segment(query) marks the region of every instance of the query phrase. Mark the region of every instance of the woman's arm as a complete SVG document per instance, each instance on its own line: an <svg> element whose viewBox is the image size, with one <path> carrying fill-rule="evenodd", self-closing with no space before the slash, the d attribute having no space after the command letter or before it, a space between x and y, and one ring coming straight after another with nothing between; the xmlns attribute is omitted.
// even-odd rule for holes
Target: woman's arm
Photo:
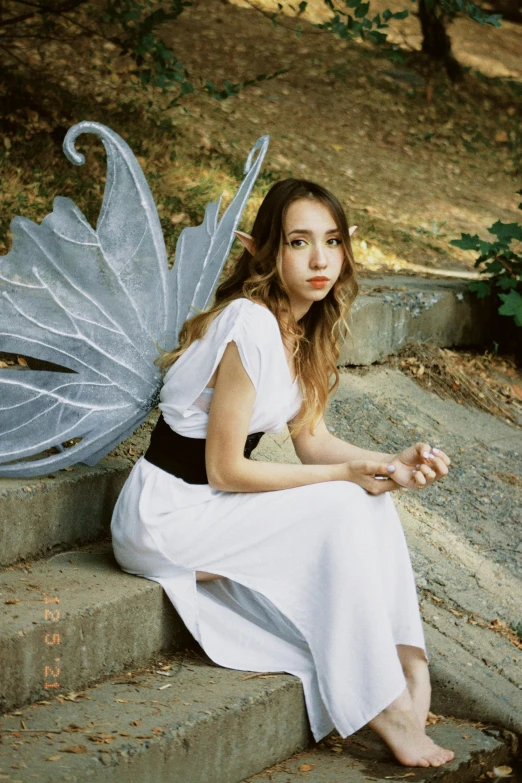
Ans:
<svg viewBox="0 0 522 783"><path fill-rule="evenodd" d="M252 461L244 457L244 449L256 395L254 386L244 368L236 345L232 341L227 346L218 368L208 420L206 450L206 469L210 485L216 489L235 492L258 492L291 488L325 481L344 480L358 483L373 494L380 494L396 486L391 480L379 481L373 478L374 473L386 473L386 463L370 462L361 472L361 465L354 469L345 462L326 464L306 464L298 465Z"/></svg>
<svg viewBox="0 0 522 783"><path fill-rule="evenodd" d="M400 486L417 489L447 475L450 460L444 452L438 449L432 450L428 444L419 442L396 455L362 449L336 437L328 430L322 416L312 434L306 426L292 438L298 458L305 464L332 464L346 462L353 467L359 460L376 461L394 466L392 478Z"/></svg>
<svg viewBox="0 0 522 783"><path fill-rule="evenodd" d="M312 434L305 425L298 434L292 438L296 453L303 464L332 464L357 460L370 460L388 463L395 455L367 450L360 448L334 436L327 428L323 417L321 417Z"/></svg>

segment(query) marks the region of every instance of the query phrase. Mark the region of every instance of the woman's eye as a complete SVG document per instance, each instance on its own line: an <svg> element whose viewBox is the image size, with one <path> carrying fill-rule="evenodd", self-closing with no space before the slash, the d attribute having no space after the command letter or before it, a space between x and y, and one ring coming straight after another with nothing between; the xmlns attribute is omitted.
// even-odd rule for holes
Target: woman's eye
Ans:
<svg viewBox="0 0 522 783"><path fill-rule="evenodd" d="M302 247L306 245L306 243L304 239L294 239L296 240L292 240L290 243L292 247Z"/></svg>
<svg viewBox="0 0 522 783"><path fill-rule="evenodd" d="M341 243L341 242L340 238L331 238L327 241L330 243L334 243L335 244L331 245L335 247L340 245Z"/></svg>

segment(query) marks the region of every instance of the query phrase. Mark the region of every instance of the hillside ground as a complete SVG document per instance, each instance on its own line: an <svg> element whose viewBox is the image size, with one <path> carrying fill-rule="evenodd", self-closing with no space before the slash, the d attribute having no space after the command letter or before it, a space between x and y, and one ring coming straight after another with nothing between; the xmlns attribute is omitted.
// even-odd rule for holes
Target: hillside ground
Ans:
<svg viewBox="0 0 522 783"><path fill-rule="evenodd" d="M223 192L225 205L239 182L247 152L259 135L270 133L271 141L264 168L244 216L243 228L248 228L261 198L275 180L292 175L318 180L339 196L357 230L353 241L360 276L383 272L473 276L474 254L447 244L465 231L488 237L486 229L497 219L507 222L520 220L516 191L521 187L522 27L506 21L499 30L462 19L450 27L456 55L468 69L464 81L456 85L419 53L420 37L412 3L408 19L392 22L390 37L405 62L392 63L380 48L361 42L342 42L304 22L300 39L295 36L295 20L284 16L276 28L266 16L268 0L257 9L245 0L198 0L165 29L165 37L188 70L197 92L184 98L181 107L167 108L172 96L153 88L139 89L128 57L117 57L113 44L73 34L70 47L52 41L31 55L34 67L50 75L48 93L44 79L39 86L45 98L12 114L0 156L2 172L0 252L10 247L9 220L18 213L39 221L51 210L54 195L70 195L95 222L103 190L105 159L99 142L85 137L79 142L87 151L87 163L78 170L65 159L60 147L65 130L76 121L91 119L104 122L122 135L138 155L158 205L171 258L181 228L200 221L207 201ZM243 89L237 96L219 102L200 87L208 77L219 87L226 78L233 83L285 69L288 73ZM312 0L308 18L319 21L325 4ZM382 11L388 4L374 0L371 10Z"/></svg>

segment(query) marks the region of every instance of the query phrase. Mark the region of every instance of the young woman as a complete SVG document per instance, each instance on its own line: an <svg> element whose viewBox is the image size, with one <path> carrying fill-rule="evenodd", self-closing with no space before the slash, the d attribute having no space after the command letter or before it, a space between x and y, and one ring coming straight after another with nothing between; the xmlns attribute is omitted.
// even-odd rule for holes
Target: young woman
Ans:
<svg viewBox="0 0 522 783"><path fill-rule="evenodd" d="M177 349L157 359L166 371L159 406L162 412L146 455L136 463L116 504L111 525L115 555L122 569L159 582L194 637L213 661L225 667L255 671L286 671L301 678L312 732L317 741L336 728L343 738L367 724L389 745L399 763L410 766L441 766L453 758L455 753L436 745L425 733L430 691L425 642L407 544L390 492L401 487L420 489L447 474L449 459L443 452L420 442L395 455L367 451L331 435L323 419L328 396L338 386L338 341L345 332L347 311L357 292L348 224L340 202L324 188L306 180L288 179L274 185L263 200L250 235L236 232L244 248L230 276L217 288L214 307L185 322ZM300 464L276 464L248 459L263 432L280 432L287 423Z"/></svg>

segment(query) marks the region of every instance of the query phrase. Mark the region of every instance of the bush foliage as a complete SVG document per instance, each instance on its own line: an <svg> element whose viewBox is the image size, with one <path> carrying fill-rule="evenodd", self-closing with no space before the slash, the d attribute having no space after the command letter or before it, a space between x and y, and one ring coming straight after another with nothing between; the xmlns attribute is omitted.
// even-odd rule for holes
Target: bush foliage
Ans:
<svg viewBox="0 0 522 783"><path fill-rule="evenodd" d="M517 326L522 327L522 246L518 244L518 249L512 249L512 243L522 243L522 225L517 223L504 223L497 221L487 230L497 239L493 242L481 240L478 235L462 234L460 239L451 241L450 244L460 248L479 252L479 256L476 260L474 265L484 275L484 279L477 281L472 281L469 285L479 298L494 295L500 300L499 313L513 318ZM516 193L522 195L522 189ZM522 201L518 207L522 209Z"/></svg>

